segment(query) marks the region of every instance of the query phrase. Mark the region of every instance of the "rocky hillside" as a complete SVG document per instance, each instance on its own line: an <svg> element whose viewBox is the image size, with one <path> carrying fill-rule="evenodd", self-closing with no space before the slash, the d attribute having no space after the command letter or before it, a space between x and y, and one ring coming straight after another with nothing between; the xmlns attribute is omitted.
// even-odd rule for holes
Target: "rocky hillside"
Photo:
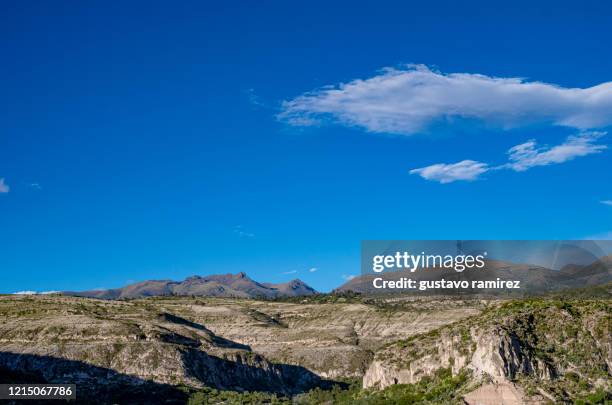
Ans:
<svg viewBox="0 0 612 405"><path fill-rule="evenodd" d="M113 302L62 297L7 297L0 299L0 371L30 375L47 382L75 382L81 386L116 385L127 384L132 378L164 385L185 385L191 387L210 387L235 391L252 390L275 392L290 395L324 384L317 375L300 366L274 363L252 351L250 347L216 335L204 326L145 303Z"/></svg>
<svg viewBox="0 0 612 405"><path fill-rule="evenodd" d="M0 296L0 375L9 374L29 376L18 381L79 382L82 386L97 387L91 394L97 396L112 392L132 392L145 384L154 384L146 391L179 394L173 386L199 390L206 387L234 392L256 390L291 396L328 383L324 379L361 378L370 363L374 351L386 344L416 333L425 332L478 313L484 308L478 303L450 302L375 304L338 297L328 301L320 301L318 296L299 298L297 302L265 301L219 298L159 297L130 300L107 300L51 295Z"/></svg>
<svg viewBox="0 0 612 405"><path fill-rule="evenodd" d="M325 378L362 377L370 362L374 351L383 345L412 335L425 332L479 313L484 307L480 302L464 301L415 302L407 301L390 304L372 303L342 298L320 302L317 297L296 299L292 302L227 299L196 299L174 297L154 299L155 305L204 325L216 334L248 346L272 361L303 366ZM153 300L141 300L148 303Z"/></svg>
<svg viewBox="0 0 612 405"><path fill-rule="evenodd" d="M206 297L153 297L128 300L103 300L55 295L35 296L0 296L0 382L78 382L85 402L94 398L97 403L284 404L466 404L589 403L604 403L612 387L612 342L611 331L612 304L609 299L558 298L509 301L491 300L374 299L350 295L319 295L271 300Z"/></svg>
<svg viewBox="0 0 612 405"><path fill-rule="evenodd" d="M244 272L234 274L199 276L192 276L181 282L166 280L150 280L132 284L122 288L103 290L93 290L79 292L69 291L62 292L66 295L105 299L126 299L159 296L195 296L218 297L247 298L269 298L302 296L316 294L315 290L302 281L297 279L282 284L258 283L247 276Z"/></svg>
<svg viewBox="0 0 612 405"><path fill-rule="evenodd" d="M449 369L454 376L467 372L480 387L464 394L464 399L468 404L493 403L519 404L526 403L559 402L563 403L603 392L612 392L612 304L609 300L589 301L528 300L506 303L488 310L478 316L426 333L392 343L377 352L363 379L363 386L380 389L397 384L413 384L444 369Z"/></svg>

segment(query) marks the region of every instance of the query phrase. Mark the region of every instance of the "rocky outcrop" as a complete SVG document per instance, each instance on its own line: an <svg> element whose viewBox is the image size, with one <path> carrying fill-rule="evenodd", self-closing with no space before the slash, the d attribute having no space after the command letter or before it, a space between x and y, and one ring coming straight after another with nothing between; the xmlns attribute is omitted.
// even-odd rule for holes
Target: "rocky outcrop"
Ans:
<svg viewBox="0 0 612 405"><path fill-rule="evenodd" d="M491 311L478 319L470 319L438 330L389 345L377 352L363 379L363 387L381 389L396 384L414 384L426 376L432 376L440 369L451 369L454 376L462 370L469 370L474 378L493 385L472 396L472 401L480 395L498 395L498 398L521 397L522 388L513 382L519 381L533 391L543 391L531 395L535 397L549 395L544 388L562 386L562 391L575 391L602 388L609 390L612 386L612 375L610 371L610 304L584 303L574 306L552 302L539 302L535 305L527 302L524 307L508 305Z"/></svg>
<svg viewBox="0 0 612 405"><path fill-rule="evenodd" d="M476 347L467 366L478 375L487 375L497 382L513 380L518 374L533 375L540 379L549 380L555 376L554 368L535 355L525 342L521 341L516 335L502 327L496 327L489 331L473 336Z"/></svg>
<svg viewBox="0 0 612 405"><path fill-rule="evenodd" d="M412 384L418 382L423 376L431 376L438 370L442 368L451 368L454 374L466 366L477 376L487 376L497 382L503 382L514 379L518 374L532 374L542 379L550 379L554 377L554 369L547 363L531 354L522 342L502 328L497 328L484 332L472 330L470 334L472 344L468 345L457 342L457 337L446 333L441 334L437 342L437 348L430 349L430 353L415 357L410 360L395 362L390 360L379 352L364 376L363 381L364 388L374 387L383 388L395 384ZM392 349L386 349L388 354Z"/></svg>
<svg viewBox="0 0 612 405"><path fill-rule="evenodd" d="M376 353L375 358L363 377L363 388L377 387L381 389L394 384L414 384L424 377L434 375L439 369L448 368L455 374L469 363L470 355L469 349L465 347L458 337L444 332L440 334L430 334L423 340L416 339L408 341L405 345L413 345L411 350L406 350L407 346L393 344Z"/></svg>

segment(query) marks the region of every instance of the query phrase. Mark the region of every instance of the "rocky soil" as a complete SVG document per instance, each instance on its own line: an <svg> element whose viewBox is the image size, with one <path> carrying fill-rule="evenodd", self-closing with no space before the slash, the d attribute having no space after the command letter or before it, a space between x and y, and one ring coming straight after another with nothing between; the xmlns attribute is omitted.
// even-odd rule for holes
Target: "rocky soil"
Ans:
<svg viewBox="0 0 612 405"><path fill-rule="evenodd" d="M0 368L36 375L46 381L72 381L85 385L99 380L102 370L108 370L114 382L134 378L164 384L182 384L193 387L211 386L220 389L239 390L263 390L291 395L321 385L322 381L318 376L302 367L272 363L246 346L216 335L204 326L163 310L147 303L113 302L78 298L38 297L3 297L0 301Z"/></svg>
<svg viewBox="0 0 612 405"><path fill-rule="evenodd" d="M217 389L226 392L267 391L305 404L326 403L380 403L389 400L404 403L510 404L596 402L605 401L612 389L612 304L609 299L555 298L511 301L445 300L369 300L329 296L274 300L189 297L154 297L143 299L111 301L77 297L39 296L0 296L0 383L6 375L27 381L76 382L83 387L99 387L84 395L99 399L108 393L140 390L141 394L186 403L184 387L194 390ZM326 391L334 381L362 381L346 391ZM256 403L263 401L261 396L253 402L233 397L225 403ZM106 403L127 403L111 396ZM141 403L157 403L152 398Z"/></svg>
<svg viewBox="0 0 612 405"><path fill-rule="evenodd" d="M507 303L489 309L482 314L439 329L390 344L378 351L363 378L363 387L380 389L396 384L412 384L427 376L432 376L437 370L449 368L454 375L468 370L474 379L482 383L479 388L464 397L468 404L569 402L596 391L612 393L612 303L608 300L584 301L527 300Z"/></svg>
<svg viewBox="0 0 612 405"><path fill-rule="evenodd" d="M134 377L163 384L182 384L194 387L211 386L219 389L242 390L263 390L290 395L324 384L321 378L361 377L370 363L374 350L389 342L439 327L477 313L482 309L479 303L463 303L409 304L397 310L358 303L295 303L238 299L160 297L127 301L110 301L76 297L34 296L0 296L0 367L36 374L47 380L58 379L53 359L69 360L84 365L62 372L63 380L82 381L98 377L96 373L88 373L85 365L111 370L119 376Z"/></svg>
<svg viewBox="0 0 612 405"><path fill-rule="evenodd" d="M160 300L156 303L169 311L193 320L204 325L216 334L251 347L256 352L273 361L303 366L323 377L329 378L350 377L362 377L371 360L373 352L385 344L417 334L429 331L479 313L485 306L478 302L430 302L404 302L398 307L370 305L359 303L310 303L309 299L301 303L268 301L204 299L193 300L176 298L168 300Z"/></svg>

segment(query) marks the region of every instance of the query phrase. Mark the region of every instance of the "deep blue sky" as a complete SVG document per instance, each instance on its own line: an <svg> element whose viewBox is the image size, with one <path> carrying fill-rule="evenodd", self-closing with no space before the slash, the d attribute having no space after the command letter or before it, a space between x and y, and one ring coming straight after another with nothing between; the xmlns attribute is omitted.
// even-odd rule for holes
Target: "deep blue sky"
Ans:
<svg viewBox="0 0 612 405"><path fill-rule="evenodd" d="M0 176L11 191L0 195L0 291L108 288L150 278L181 279L189 275L245 271L256 280L280 282L299 277L322 291L342 284L344 276L359 272L359 251L361 239L569 239L609 233L612 229L612 207L599 201L612 199L611 150L556 165L533 168L526 172L500 171L473 182L436 183L409 174L409 169L465 159L501 162L507 149L534 137L541 143L558 144L575 130L559 127L531 129L462 131L406 136L376 134L339 125L299 128L276 120L282 102L322 86L374 76L380 68L418 62L448 72L464 72L503 77L523 77L569 87L588 87L612 80L612 4L604 2L505 3L421 2L242 2L31 2L3 2L0 14Z"/></svg>

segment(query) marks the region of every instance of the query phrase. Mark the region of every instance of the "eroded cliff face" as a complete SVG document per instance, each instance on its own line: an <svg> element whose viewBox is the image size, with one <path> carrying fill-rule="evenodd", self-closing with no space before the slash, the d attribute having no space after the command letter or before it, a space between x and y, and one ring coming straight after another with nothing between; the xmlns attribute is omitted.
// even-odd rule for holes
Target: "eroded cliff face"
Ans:
<svg viewBox="0 0 612 405"><path fill-rule="evenodd" d="M389 345L377 352L363 379L363 387L384 388L394 384L412 384L442 368L450 368L455 375L462 369L468 369L475 378L493 386L481 390L484 396L497 392L500 402L503 395L514 398L521 403L528 401L522 387L531 392L536 401L553 398L562 400L565 394L592 387L610 390L612 386L610 338L610 303L597 302L574 306L564 306L549 302L535 302L514 308L509 304L488 312L477 318L466 320L433 332Z"/></svg>
<svg viewBox="0 0 612 405"><path fill-rule="evenodd" d="M164 384L182 384L194 387L214 387L219 389L271 391L290 395L321 385L320 377L303 367L273 363L253 351L249 347L218 336L202 325L166 312L159 312L158 308L135 305L128 303L111 303L91 300L64 298L10 298L11 308L1 307L5 318L0 326L0 369L34 375L48 382L113 383L126 383L132 378Z"/></svg>
<svg viewBox="0 0 612 405"><path fill-rule="evenodd" d="M248 346L254 351L274 362L304 366L324 378L362 377L372 360L373 352L386 344L420 333L424 333L481 312L483 306L477 302L426 302L404 303L397 309L359 303L298 303L248 300L190 299L169 299L157 301L159 306L204 325L216 334Z"/></svg>
<svg viewBox="0 0 612 405"><path fill-rule="evenodd" d="M362 377L372 359L373 352L385 344L404 337L428 331L480 312L480 304L455 302L403 304L399 308L346 302L324 303L298 303L216 298L201 299L172 297L125 301L110 301L60 296L0 296L0 368L23 372L56 381L104 381L110 384L129 382L130 378L170 385L205 386L228 390L262 390L291 395L322 384L321 378Z"/></svg>
<svg viewBox="0 0 612 405"><path fill-rule="evenodd" d="M429 383L422 377L446 375L469 379L456 397L470 404L525 403L543 401L569 401L593 390L611 391L612 342L610 322L612 311L610 301L576 301L532 300L502 303L498 302L425 301L391 302L383 305L360 302L286 302L228 299L160 298L126 301L105 301L81 298L43 296L27 297L0 297L0 376L6 370L52 382L82 382L84 386L129 387L151 395L163 392L180 396L178 386L215 388L234 391L268 391L291 396L317 386L326 386L322 378L363 377L363 387L381 389L397 384Z"/></svg>

